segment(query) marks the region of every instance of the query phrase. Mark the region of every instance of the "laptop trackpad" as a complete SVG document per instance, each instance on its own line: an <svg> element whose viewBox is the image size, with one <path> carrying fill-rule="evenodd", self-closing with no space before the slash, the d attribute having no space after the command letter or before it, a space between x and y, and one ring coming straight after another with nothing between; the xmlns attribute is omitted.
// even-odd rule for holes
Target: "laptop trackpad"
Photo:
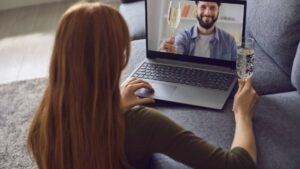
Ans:
<svg viewBox="0 0 300 169"><path fill-rule="evenodd" d="M144 88L140 89L135 93L137 96L144 97L161 98L170 98L174 93L177 87L177 86L165 84L153 82L150 82L150 83L154 89L154 92L149 91L149 90Z"/></svg>

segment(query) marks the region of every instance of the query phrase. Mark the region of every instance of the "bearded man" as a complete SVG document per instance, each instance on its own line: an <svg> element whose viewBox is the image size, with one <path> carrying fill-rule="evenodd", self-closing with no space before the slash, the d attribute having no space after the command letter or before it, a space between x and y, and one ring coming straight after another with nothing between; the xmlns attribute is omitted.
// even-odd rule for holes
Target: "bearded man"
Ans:
<svg viewBox="0 0 300 169"><path fill-rule="evenodd" d="M162 43L160 47L160 51L187 55L218 59L233 61L237 60L236 59L237 51L236 43L233 37L228 33L221 29L215 26L218 19L221 4L219 2L203 1L195 1L197 8L196 13L197 23L192 27L177 34L176 37L172 37L166 40Z"/></svg>

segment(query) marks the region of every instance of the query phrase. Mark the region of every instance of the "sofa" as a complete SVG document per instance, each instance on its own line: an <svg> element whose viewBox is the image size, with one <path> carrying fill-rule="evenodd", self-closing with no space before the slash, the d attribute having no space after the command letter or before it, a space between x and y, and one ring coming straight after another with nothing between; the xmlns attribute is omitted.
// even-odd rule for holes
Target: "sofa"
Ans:
<svg viewBox="0 0 300 169"><path fill-rule="evenodd" d="M254 38L256 42L255 47L255 70L252 78L254 86L260 96L253 119L253 123L256 139L258 155L257 166L258 169L300 169L300 111L299 107L300 103L300 14L300 0L281 1L263 0L247 0L246 36ZM232 108L234 91L222 110L220 111L165 102L160 101L150 106L155 108L188 130L214 144L226 149L230 149L234 134L235 123ZM128 67L128 72L133 71L146 55L145 28L145 3L143 0L132 2L122 2L119 10L124 17L128 24L132 40L131 46L132 48L131 56ZM149 168L158 169L185 169L189 167L175 160L162 154L154 154L150 160L150 164Z"/></svg>

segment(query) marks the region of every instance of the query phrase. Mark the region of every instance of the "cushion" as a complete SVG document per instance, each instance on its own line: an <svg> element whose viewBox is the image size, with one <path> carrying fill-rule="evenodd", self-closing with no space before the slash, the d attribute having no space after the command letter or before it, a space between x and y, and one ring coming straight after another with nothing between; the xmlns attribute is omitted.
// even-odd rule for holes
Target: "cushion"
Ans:
<svg viewBox="0 0 300 169"><path fill-rule="evenodd" d="M292 74L291 78L293 86L296 88L297 88L298 91L300 91L300 44L299 42L298 48L294 61L292 70Z"/></svg>
<svg viewBox="0 0 300 169"><path fill-rule="evenodd" d="M143 1L137 1L139 2L121 4L119 10L120 12L123 16L127 23L131 37L133 40L137 39L141 39L145 38L145 2Z"/></svg>
<svg viewBox="0 0 300 169"><path fill-rule="evenodd" d="M192 169L192 168L180 162L176 161L169 157L163 154L161 154L157 153L153 155L151 161L151 169Z"/></svg>
<svg viewBox="0 0 300 169"><path fill-rule="evenodd" d="M134 69L138 67L141 62L146 58L146 40L144 39L140 40L136 40L131 42L131 52L129 61L128 66L128 71L129 73L133 71Z"/></svg>
<svg viewBox="0 0 300 169"><path fill-rule="evenodd" d="M253 80L254 86L257 91L258 95L271 94L290 91L295 90L291 83L290 76L287 75L271 58L260 46L260 45L256 43L255 46L255 54L254 73L252 78Z"/></svg>
<svg viewBox="0 0 300 169"><path fill-rule="evenodd" d="M300 103L300 95L297 91L292 92L270 95L261 96L257 106L255 115L253 121L257 144L258 157L257 166L258 169L287 169L298 169L300 162L300 158L297 157L300 152L300 135L298 134L300 129L300 114L298 110L298 106ZM164 102L158 102L153 105L153 107L159 110L165 115L172 119L188 130L189 130L213 144L214 144L229 150L233 140L235 124L233 111L231 111L233 102L232 98L226 104L224 110L220 111L200 108ZM157 169L188 169L182 164L177 162L162 154L155 154L152 160L152 168Z"/></svg>
<svg viewBox="0 0 300 169"><path fill-rule="evenodd" d="M291 75L291 71L293 62L297 48L298 43L300 39L299 26L300 28L300 17L299 13L300 9L300 1L298 0L279 1L269 0L248 0L248 12L247 23L248 31L250 31L256 40L266 52L280 67L286 74Z"/></svg>
<svg viewBox="0 0 300 169"><path fill-rule="evenodd" d="M291 169L295 169L299 168L300 160L297 156L300 152L300 135L295 133L299 133L300 127L300 115L299 110L300 98L300 94L295 91L294 92L290 92L271 95L262 96L258 104L254 120L254 126L256 134L257 145L258 155L258 169L269 169L273 168L282 169L288 168Z"/></svg>

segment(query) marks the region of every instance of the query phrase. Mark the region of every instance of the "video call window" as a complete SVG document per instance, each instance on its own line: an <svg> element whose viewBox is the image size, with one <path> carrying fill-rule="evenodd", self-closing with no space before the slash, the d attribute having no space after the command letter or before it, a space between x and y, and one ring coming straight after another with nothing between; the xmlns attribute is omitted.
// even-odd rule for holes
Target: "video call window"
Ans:
<svg viewBox="0 0 300 169"><path fill-rule="evenodd" d="M241 4L235 4L201 1L183 0L147 0L148 38L148 49L154 51L165 52L185 55L208 58L235 61L237 52L237 43L240 42L242 36L243 28L244 6Z"/></svg>

